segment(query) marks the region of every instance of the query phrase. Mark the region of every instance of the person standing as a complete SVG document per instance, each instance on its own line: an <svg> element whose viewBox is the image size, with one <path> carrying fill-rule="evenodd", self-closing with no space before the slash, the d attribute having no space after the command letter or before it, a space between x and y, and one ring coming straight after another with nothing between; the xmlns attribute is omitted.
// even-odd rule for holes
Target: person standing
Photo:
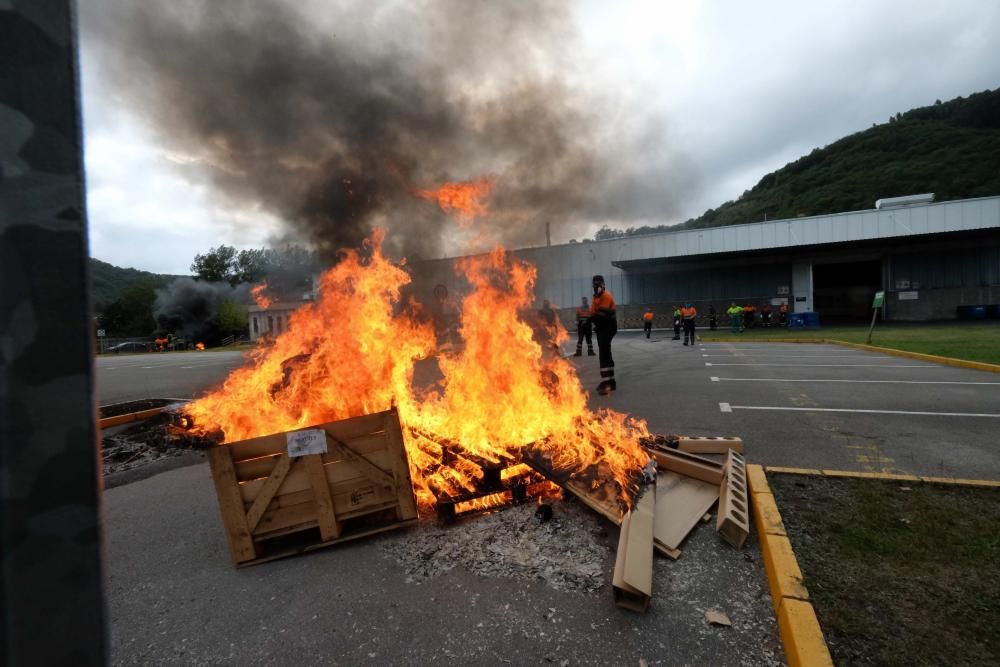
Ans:
<svg viewBox="0 0 1000 667"><path fill-rule="evenodd" d="M710 304L709 309L709 326L711 331L717 330L717 314L713 304Z"/></svg>
<svg viewBox="0 0 1000 667"><path fill-rule="evenodd" d="M693 347L695 343L695 328L697 311L689 301L681 310L681 314L683 322L684 336L683 346L687 346L690 338L690 343Z"/></svg>
<svg viewBox="0 0 1000 667"><path fill-rule="evenodd" d="M743 315L743 309L732 302L727 311L726 311L730 318L731 328L731 333L738 333L742 331L741 323L741 319Z"/></svg>
<svg viewBox="0 0 1000 667"><path fill-rule="evenodd" d="M674 335L672 340L680 340L681 322L681 311L679 307L675 307L673 314L673 323Z"/></svg>
<svg viewBox="0 0 1000 667"><path fill-rule="evenodd" d="M617 388L614 372L614 362L611 349L611 342L617 331L616 306L613 296L606 288L605 280L602 275L595 275L592 280L593 296L590 313L590 317L597 338L599 357L601 381L596 389L600 395L608 395Z"/></svg>
<svg viewBox="0 0 1000 667"><path fill-rule="evenodd" d="M752 327L753 323L753 308L749 303L744 306L743 310L744 324L744 329L748 329Z"/></svg>
<svg viewBox="0 0 1000 667"><path fill-rule="evenodd" d="M653 311L651 307L647 307L646 311L643 315L643 328L647 339L650 339L652 328L654 316Z"/></svg>
<svg viewBox="0 0 1000 667"><path fill-rule="evenodd" d="M590 318L590 308L587 297L581 297L581 306L576 309L576 319L578 338L576 350L574 356L582 356L582 349L584 338L586 340L588 351L588 356L595 356L592 339L592 326Z"/></svg>
<svg viewBox="0 0 1000 667"><path fill-rule="evenodd" d="M787 319L788 307L787 303L781 303L779 307L779 326L787 326Z"/></svg>
<svg viewBox="0 0 1000 667"><path fill-rule="evenodd" d="M762 314L762 323L764 327L771 327L772 307L770 303L766 303L763 307L761 312Z"/></svg>

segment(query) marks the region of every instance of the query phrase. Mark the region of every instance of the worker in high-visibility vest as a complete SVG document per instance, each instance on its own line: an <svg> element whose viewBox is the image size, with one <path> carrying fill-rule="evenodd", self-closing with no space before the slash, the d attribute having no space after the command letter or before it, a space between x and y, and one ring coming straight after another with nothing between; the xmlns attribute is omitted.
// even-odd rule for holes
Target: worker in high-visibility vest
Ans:
<svg viewBox="0 0 1000 667"><path fill-rule="evenodd" d="M653 323L654 315L653 311L651 307L647 307L646 311L643 315L643 328L647 339L649 339L651 335L652 327Z"/></svg>
<svg viewBox="0 0 1000 667"><path fill-rule="evenodd" d="M680 340L681 322L681 311L680 307L675 307L673 314L673 323L674 335L672 340Z"/></svg>
<svg viewBox="0 0 1000 667"><path fill-rule="evenodd" d="M741 319L743 316L743 308L732 302L730 306L726 311L730 318L731 328L732 333L738 333L742 331L741 323Z"/></svg>
<svg viewBox="0 0 1000 667"><path fill-rule="evenodd" d="M612 294L606 289L605 280L602 275L595 275L592 280L593 298L591 305L590 317L597 338L601 380L597 388L598 394L607 395L617 389L614 371L614 362L611 350L611 341L617 332L616 305Z"/></svg>
<svg viewBox="0 0 1000 667"><path fill-rule="evenodd" d="M681 310L681 314L683 323L684 335L683 345L686 346L689 344L689 338L692 346L695 344L695 327L697 311L690 302L686 304Z"/></svg>
<svg viewBox="0 0 1000 667"><path fill-rule="evenodd" d="M782 303L779 307L779 326L787 326L787 321L788 307L787 303Z"/></svg>

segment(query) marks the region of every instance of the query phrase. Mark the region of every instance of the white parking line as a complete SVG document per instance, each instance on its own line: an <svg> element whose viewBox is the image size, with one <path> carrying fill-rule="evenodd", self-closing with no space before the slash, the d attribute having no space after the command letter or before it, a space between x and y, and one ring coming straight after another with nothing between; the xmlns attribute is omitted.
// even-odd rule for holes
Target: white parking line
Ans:
<svg viewBox="0 0 1000 667"><path fill-rule="evenodd" d="M930 365L892 364L784 364L762 363L730 363L706 362L706 367L721 366L753 366L780 367L876 367L899 368L948 368L943 366L939 367Z"/></svg>
<svg viewBox="0 0 1000 667"><path fill-rule="evenodd" d="M799 355L791 354L787 355L775 354L766 354L754 355L736 354L732 355L724 354L703 354L702 357L725 357L727 358L752 356L755 358L762 358L771 357L784 359L795 358L817 359L826 358L843 358L847 355L853 355L857 358L872 358L871 356L861 353L849 352L851 353L829 354L817 354Z"/></svg>
<svg viewBox="0 0 1000 667"><path fill-rule="evenodd" d="M978 417L985 418L1000 418L1000 414L984 413L964 413L942 412L865 409L835 408L801 407L767 406L747 406L731 405L727 403L720 403L720 412L729 412L736 410L781 411L802 411L825 412L884 414L920 416Z"/></svg>
<svg viewBox="0 0 1000 667"><path fill-rule="evenodd" d="M738 381L761 382L823 382L846 383L879 383L902 384L924 384L947 385L985 385L1000 386L1000 382L978 382L956 381L932 381L910 380L869 380L847 379L794 379L772 378L735 378L711 377L711 381Z"/></svg>

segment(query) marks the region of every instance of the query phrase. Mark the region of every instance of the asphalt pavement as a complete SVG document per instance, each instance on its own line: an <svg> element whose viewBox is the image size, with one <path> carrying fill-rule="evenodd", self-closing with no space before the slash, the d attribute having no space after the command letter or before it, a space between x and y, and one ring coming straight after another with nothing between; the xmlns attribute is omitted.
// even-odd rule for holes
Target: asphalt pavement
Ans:
<svg viewBox="0 0 1000 667"><path fill-rule="evenodd" d="M653 432L695 435L732 435L744 438L749 461L769 465L991 479L1000 479L1000 374L955 367L826 344L760 343L700 343L685 347L667 331L656 331L648 340L639 332L623 332L612 341L619 389L609 397L592 396L590 404L626 411L645 418ZM596 357L573 358L585 387L595 387L599 381Z"/></svg>
<svg viewBox="0 0 1000 667"><path fill-rule="evenodd" d="M379 546L402 535L393 534L240 570L232 569L208 468L202 463L107 490L103 498L108 604L111 619L112 659L115 664L522 664L526 665L631 664L749 665L774 664L782 659L759 551L754 536L742 552L722 543L710 524L694 530L677 562L655 559L653 605L645 616L614 608L609 584L618 532L613 526L597 537L607 548L607 586L594 594L556 590L539 579L478 576L458 567L429 581L415 581ZM1000 375L927 363L829 345L714 343L685 347L660 331L647 340L639 332L623 332L613 340L619 389L609 397L591 396L592 407L609 407L645 418L654 432L743 437L749 462L777 465L1000 479ZM153 396L190 397L220 383L241 361L240 353L209 352L127 356L97 360L101 403ZM597 357L572 358L586 387L599 382ZM702 616L706 609L721 609L732 617L733 628L708 627Z"/></svg>
<svg viewBox="0 0 1000 667"><path fill-rule="evenodd" d="M147 398L191 398L221 383L229 373L243 363L245 353L240 351L201 351L197 352L179 352L120 354L111 354L100 356L95 361L97 397L101 405Z"/></svg>

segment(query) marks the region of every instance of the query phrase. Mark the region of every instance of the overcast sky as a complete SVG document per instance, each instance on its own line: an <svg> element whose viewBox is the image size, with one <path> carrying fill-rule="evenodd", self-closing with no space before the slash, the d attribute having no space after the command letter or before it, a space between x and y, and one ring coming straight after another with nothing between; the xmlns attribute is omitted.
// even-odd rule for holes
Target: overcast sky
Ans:
<svg viewBox="0 0 1000 667"><path fill-rule="evenodd" d="M939 2L736 2L659 1L616 3L595 0L573 3L573 19L579 32L578 71L565 73L568 81L584 79L621 102L622 113L639 108L651 120L642 150L664 157L677 202L660 217L649 218L650 224L675 224L740 195L766 173L847 134L884 122L893 113L1000 86L1000 3L978 0ZM281 219L258 203L219 197L193 161L153 127L107 82L112 75L102 64L85 29L82 36L82 74L91 255L114 264L167 273L186 273L194 254L223 243L243 247L259 247L286 232ZM583 225L559 230L554 243L617 221L594 218Z"/></svg>

